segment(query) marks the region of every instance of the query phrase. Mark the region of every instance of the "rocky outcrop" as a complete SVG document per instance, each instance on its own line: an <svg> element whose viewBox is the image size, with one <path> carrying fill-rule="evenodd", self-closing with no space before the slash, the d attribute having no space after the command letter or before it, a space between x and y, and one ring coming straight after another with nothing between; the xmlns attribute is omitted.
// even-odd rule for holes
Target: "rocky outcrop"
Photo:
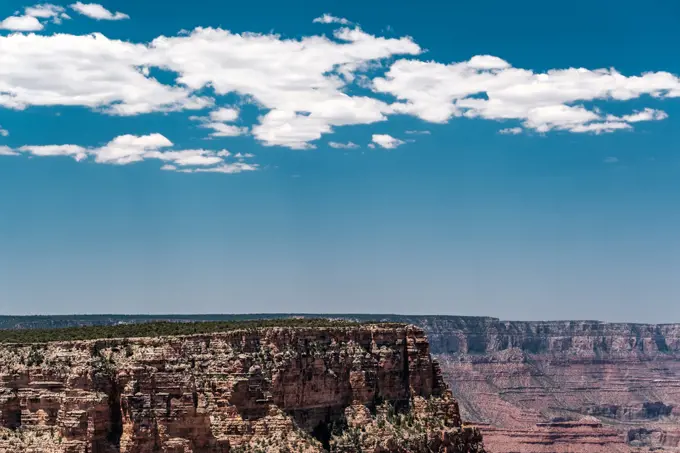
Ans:
<svg viewBox="0 0 680 453"><path fill-rule="evenodd" d="M208 335L0 345L0 452L63 453L194 453L363 451L368 452L484 452L478 429L461 425L458 405L443 382L438 364L430 356L429 345L421 328L402 325L360 325L347 327L247 329Z"/></svg>
<svg viewBox="0 0 680 453"><path fill-rule="evenodd" d="M652 325L584 321L548 322L509 322L487 317L370 315L334 315L339 318L406 323L420 326L428 336L432 352L440 364L444 378L460 403L462 418L481 428L487 448L493 453L622 453L656 451L680 452L680 324ZM161 319L171 321L222 320L287 317L293 315L195 315L139 316L91 315L72 317L0 317L0 326L20 328L57 326L104 325ZM387 437L391 431L391 423L383 419L378 427L379 414L377 410L370 424L364 422L365 431L380 432ZM17 410L10 410L3 423L7 426L17 425ZM351 427L350 419L362 411L353 409L344 422ZM19 403L13 398L7 407L14 407Z"/></svg>

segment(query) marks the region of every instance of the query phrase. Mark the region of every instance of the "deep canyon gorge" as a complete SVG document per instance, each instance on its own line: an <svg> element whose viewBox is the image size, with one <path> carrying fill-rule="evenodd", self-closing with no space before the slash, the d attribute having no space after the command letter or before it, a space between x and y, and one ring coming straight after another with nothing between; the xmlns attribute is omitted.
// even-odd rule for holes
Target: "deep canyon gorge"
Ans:
<svg viewBox="0 0 680 453"><path fill-rule="evenodd" d="M417 325L424 335L416 336L421 343L427 339L436 370L432 376L441 376L459 404L463 426L476 426L482 434L486 451L493 453L605 453L680 452L680 324L650 325L646 324L604 323L595 321L517 322L483 317L372 315L332 315L362 321L383 321ZM62 327L80 325L106 325L162 319L176 321L246 318L251 316L167 316L133 317L111 315L90 317L0 317L0 328ZM331 409L332 414L351 407L352 391L342 390L344 404ZM386 363L366 340L361 348L371 354L378 363ZM385 391L385 381L380 378L373 381L363 381L366 389L378 383L379 392ZM349 378L346 388L354 388L359 384ZM371 397L364 395L361 399L369 408ZM266 318L294 315L257 315ZM315 428L308 424L306 430L310 434ZM422 351L420 362L428 363ZM473 430L467 435L475 438L477 431ZM329 315L303 315L308 318ZM373 408L369 417L376 419Z"/></svg>
<svg viewBox="0 0 680 453"><path fill-rule="evenodd" d="M611 324L592 321L540 322L506 322L490 318L443 317L433 316L410 319L427 331L435 357L439 360L446 380L460 404L463 418L480 427L488 450L495 453L620 453L659 451L680 452L680 325Z"/></svg>

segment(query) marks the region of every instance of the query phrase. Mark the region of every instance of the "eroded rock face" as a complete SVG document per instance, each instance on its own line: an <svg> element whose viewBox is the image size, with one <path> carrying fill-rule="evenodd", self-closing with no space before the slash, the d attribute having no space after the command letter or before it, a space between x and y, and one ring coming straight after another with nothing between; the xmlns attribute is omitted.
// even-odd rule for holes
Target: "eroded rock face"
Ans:
<svg viewBox="0 0 680 453"><path fill-rule="evenodd" d="M462 427L457 405L442 380L438 365L430 356L429 345L421 329L415 327L375 325L331 328L272 328L195 336L51 343L43 345L0 345L0 452L65 453L139 453L294 452L347 451L345 440L360 443L364 452L414 452L431 450L404 449L405 441L441 452L483 453L481 437L475 428ZM389 417L383 414L390 407L397 409Z"/></svg>
<svg viewBox="0 0 680 453"><path fill-rule="evenodd" d="M680 325L611 324L596 322L504 322L491 318L423 317L418 320L407 318L425 329L446 380L460 404L463 418L476 423L482 431L488 450L494 453L623 453L649 451L680 451Z"/></svg>

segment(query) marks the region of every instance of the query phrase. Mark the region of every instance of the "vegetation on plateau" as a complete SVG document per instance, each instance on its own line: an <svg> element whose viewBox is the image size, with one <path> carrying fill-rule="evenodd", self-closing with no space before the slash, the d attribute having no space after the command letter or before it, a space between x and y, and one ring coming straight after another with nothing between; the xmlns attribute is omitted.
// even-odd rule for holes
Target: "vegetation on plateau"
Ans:
<svg viewBox="0 0 680 453"><path fill-rule="evenodd" d="M99 339L170 336L201 334L207 334L237 330L242 330L280 327L293 328L325 328L359 326L365 324L376 324L374 323L362 323L346 320L338 320L323 318L283 318L279 319L262 319L243 321L176 322L152 322L116 325L110 326L90 326L48 329L22 329L0 330L0 343L42 343L56 341L92 340Z"/></svg>

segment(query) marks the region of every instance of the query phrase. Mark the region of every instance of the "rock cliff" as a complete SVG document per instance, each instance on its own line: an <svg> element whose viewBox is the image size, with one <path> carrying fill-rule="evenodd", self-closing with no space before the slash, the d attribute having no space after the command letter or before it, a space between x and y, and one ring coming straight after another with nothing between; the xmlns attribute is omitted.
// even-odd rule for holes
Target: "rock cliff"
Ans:
<svg viewBox="0 0 680 453"><path fill-rule="evenodd" d="M419 325L428 337L433 355L440 363L443 377L460 403L462 417L480 428L488 451L492 453L618 453L660 451L679 452L680 445L680 324L653 325L610 323L591 321L541 322L508 322L488 317L365 315L347 314L333 317L357 320L385 321ZM158 320L179 321L281 318L295 316L290 314L262 315L202 315L130 316L108 315L45 317L0 317L0 327L25 328L56 326L102 325ZM343 439L356 435L356 426L360 425L372 436L378 432L387 438L395 427L379 414L387 412L378 405L372 411L371 423L367 423L362 410L345 409Z"/></svg>
<svg viewBox="0 0 680 453"><path fill-rule="evenodd" d="M479 430L461 425L458 406L443 381L438 364L431 358L427 339L420 328L403 325L358 325L339 327L274 327L185 336L119 339L0 345L0 452L63 453L187 453L286 452L450 452L484 453Z"/></svg>
<svg viewBox="0 0 680 453"><path fill-rule="evenodd" d="M396 317L419 324L427 332L433 352L441 364L445 378L460 403L463 418L474 421L482 430L488 450L493 453L535 453L588 452L607 453L647 451L680 451L680 325L655 325L604 323L595 321L541 322L507 322L491 318L433 317Z"/></svg>

